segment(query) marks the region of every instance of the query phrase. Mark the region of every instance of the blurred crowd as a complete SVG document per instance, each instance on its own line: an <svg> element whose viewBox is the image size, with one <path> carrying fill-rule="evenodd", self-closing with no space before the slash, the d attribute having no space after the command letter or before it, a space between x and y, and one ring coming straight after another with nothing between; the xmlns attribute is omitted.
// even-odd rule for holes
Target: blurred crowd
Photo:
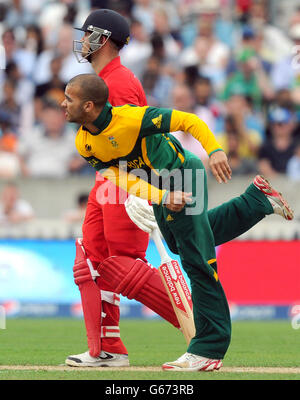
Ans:
<svg viewBox="0 0 300 400"><path fill-rule="evenodd" d="M75 153L74 137L77 127L66 123L60 104L64 98L64 88L67 81L78 73L92 72L90 63L78 63L73 53L73 39L81 39L81 33L73 28L81 25L92 9L111 8L127 17L131 27L131 41L121 52L121 61L134 72L143 85L149 105L174 108L196 114L207 123L227 153L234 176L259 172L269 177L284 173L291 179L300 181L300 2L289 0L289 12L283 20L277 7L280 2L273 0L153 0L0 0L0 43L6 52L5 69L0 70L0 177L9 179L22 176L59 178L77 174L94 174L94 170ZM185 147L198 154L206 164L208 158L201 145L191 137L181 132L174 133Z"/></svg>

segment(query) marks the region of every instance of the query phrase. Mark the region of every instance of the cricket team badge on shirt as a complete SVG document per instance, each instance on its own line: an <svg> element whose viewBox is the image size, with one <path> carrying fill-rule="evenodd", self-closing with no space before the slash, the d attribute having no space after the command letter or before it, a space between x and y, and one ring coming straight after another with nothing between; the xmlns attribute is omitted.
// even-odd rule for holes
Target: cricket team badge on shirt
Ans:
<svg viewBox="0 0 300 400"><path fill-rule="evenodd" d="M118 143L116 141L114 136L109 136L108 138L110 141L113 147L116 148L118 147Z"/></svg>

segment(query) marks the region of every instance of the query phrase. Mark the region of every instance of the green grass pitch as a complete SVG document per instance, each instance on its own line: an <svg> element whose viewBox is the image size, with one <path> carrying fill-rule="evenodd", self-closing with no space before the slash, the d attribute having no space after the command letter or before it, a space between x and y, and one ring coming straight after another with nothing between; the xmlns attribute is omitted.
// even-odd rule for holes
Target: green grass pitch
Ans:
<svg viewBox="0 0 300 400"><path fill-rule="evenodd" d="M145 367L145 370L108 370L104 368L96 371L91 368L81 371L71 367L67 370L21 370L11 366L58 366L63 364L67 355L84 352L87 347L83 320L69 319L8 319L6 329L0 331L0 380L75 380L203 380L249 380L253 379L300 380L300 330L293 329L289 321L252 322L248 321L233 322L232 342L224 361L224 369L214 373L152 371L146 367L160 367L163 362L174 360L186 351L185 341L181 333L162 320L149 321L133 320L122 320L120 325L122 337L129 351L131 367ZM246 367L254 367L260 370L247 372ZM265 372L260 367L269 368L269 372ZM270 371L270 367L276 367L276 371ZM293 373L285 368L294 368ZM237 371L238 366L244 371ZM8 365L11 369L3 367Z"/></svg>

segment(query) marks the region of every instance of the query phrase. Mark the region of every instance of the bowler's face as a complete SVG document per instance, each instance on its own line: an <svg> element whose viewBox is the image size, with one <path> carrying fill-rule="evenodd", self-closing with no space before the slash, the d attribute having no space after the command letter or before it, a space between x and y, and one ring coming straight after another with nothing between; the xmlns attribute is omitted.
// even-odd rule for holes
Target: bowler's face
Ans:
<svg viewBox="0 0 300 400"><path fill-rule="evenodd" d="M84 123L84 116L85 114L82 107L82 103L80 98L79 95L79 89L75 86L70 85L72 86L67 85L65 91L65 98L61 105L64 110L65 114L65 116L68 122L74 122L82 124Z"/></svg>

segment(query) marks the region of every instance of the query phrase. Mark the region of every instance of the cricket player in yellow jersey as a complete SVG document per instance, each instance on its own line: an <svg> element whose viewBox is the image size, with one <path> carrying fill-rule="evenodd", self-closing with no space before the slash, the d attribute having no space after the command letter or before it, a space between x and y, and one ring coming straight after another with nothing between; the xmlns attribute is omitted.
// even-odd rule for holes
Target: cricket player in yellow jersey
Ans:
<svg viewBox="0 0 300 400"><path fill-rule="evenodd" d="M191 134L201 143L210 157L214 159L213 172L218 181L225 182L232 176L226 155L205 123L195 115L175 110L150 107L139 107L128 105L113 108L108 102L108 88L100 77L90 74L83 74L72 79L68 84L65 91L65 99L62 106L65 110L67 120L81 124L75 141L78 152L104 176L129 193L151 201L153 205L155 217L162 233L170 249L179 255L184 269L189 277L192 291L193 310L196 333L189 345L186 353L174 362L168 362L163 365L164 370L179 370L186 371L219 369L230 342L231 332L231 324L228 304L218 276L214 236L207 213L207 186L205 170L201 160L193 154L185 150L169 132L181 130ZM100 275L103 268L115 262L117 257L111 257L99 265L97 270ZM87 93L86 87L93 87L97 96ZM270 204L266 214L274 212Z"/></svg>

